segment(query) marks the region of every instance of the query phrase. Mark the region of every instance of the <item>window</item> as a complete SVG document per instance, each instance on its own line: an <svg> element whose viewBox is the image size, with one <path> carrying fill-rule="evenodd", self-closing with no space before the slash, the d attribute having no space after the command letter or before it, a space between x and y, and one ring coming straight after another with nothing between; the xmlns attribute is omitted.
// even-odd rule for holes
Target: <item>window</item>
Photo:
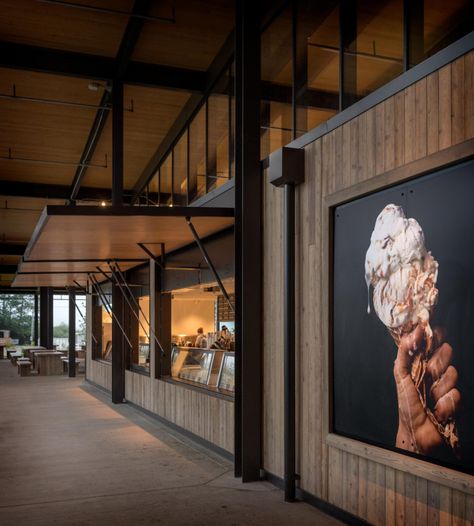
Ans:
<svg viewBox="0 0 474 526"><path fill-rule="evenodd" d="M262 82L261 89L261 159L265 158L271 153L291 141L293 124L292 119L292 12L290 8L286 8L272 23L264 32L261 39L261 78Z"/></svg>
<svg viewBox="0 0 474 526"><path fill-rule="evenodd" d="M112 318L111 314L112 300L112 291L110 283L100 285L103 294L102 298L95 294L92 297L92 317L91 321L92 341L92 353L93 359L112 361Z"/></svg>
<svg viewBox="0 0 474 526"><path fill-rule="evenodd" d="M149 277L150 268L148 264L134 269L127 272L126 276L128 287L122 287L123 293L127 295L128 301L123 298L124 318L124 328L131 344L131 348L127 342L129 352L128 357L128 368L149 372L150 368L150 275Z"/></svg>

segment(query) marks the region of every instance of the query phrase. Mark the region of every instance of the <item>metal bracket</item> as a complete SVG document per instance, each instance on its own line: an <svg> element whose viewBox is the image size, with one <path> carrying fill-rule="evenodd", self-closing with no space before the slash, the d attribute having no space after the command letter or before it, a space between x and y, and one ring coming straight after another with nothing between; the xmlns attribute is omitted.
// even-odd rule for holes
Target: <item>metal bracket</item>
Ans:
<svg viewBox="0 0 474 526"><path fill-rule="evenodd" d="M202 243L192 222L190 217L186 217L186 221L195 240L198 246L205 261L215 278L221 291L229 306L235 315L235 307L232 302L211 260L207 251Z"/></svg>
<svg viewBox="0 0 474 526"><path fill-rule="evenodd" d="M125 279L125 278L117 263L115 263L115 271L110 262L108 264L112 274L112 276L120 290L123 296L144 332L150 342L151 340L150 334L157 344L160 351L163 356L166 354L161 344L152 328L150 323L147 317L141 308L139 304ZM142 323L134 307L135 306L142 315L149 329L148 332ZM122 286L124 286L133 301L134 305L133 307ZM121 279L123 283L119 283Z"/></svg>
<svg viewBox="0 0 474 526"><path fill-rule="evenodd" d="M119 327L122 333L130 348L130 349L134 349L127 335L114 312L113 311L111 306L101 288L97 280L94 275L89 275L92 284L96 290L107 311L112 317Z"/></svg>

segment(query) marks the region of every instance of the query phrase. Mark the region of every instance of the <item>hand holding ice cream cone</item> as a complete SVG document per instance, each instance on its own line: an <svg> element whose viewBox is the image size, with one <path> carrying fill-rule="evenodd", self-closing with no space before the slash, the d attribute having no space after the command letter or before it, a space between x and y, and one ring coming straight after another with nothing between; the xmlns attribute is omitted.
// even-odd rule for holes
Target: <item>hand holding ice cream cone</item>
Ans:
<svg viewBox="0 0 474 526"><path fill-rule="evenodd" d="M407 219L401 207L390 203L380 213L375 224L365 262L365 273L368 290L373 286L373 304L379 319L386 325L398 348L398 353L394 369L399 407L399 429L396 446L416 452L426 453L429 448L436 447L445 442L454 448L458 445L454 416L460 400L460 394L454 387L458 375L450 364L451 356L445 344L438 346L429 321L439 296L437 287L438 263L426 248L423 230L414 218Z"/></svg>

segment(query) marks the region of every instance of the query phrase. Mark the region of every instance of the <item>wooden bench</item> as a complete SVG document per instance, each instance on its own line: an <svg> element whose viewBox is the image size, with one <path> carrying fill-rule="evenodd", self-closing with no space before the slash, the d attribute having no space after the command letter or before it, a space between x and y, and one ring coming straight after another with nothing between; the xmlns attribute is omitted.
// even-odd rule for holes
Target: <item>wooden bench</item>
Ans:
<svg viewBox="0 0 474 526"><path fill-rule="evenodd" d="M76 368L76 372L79 372L79 368L84 369L85 359L80 358L76 358L75 360ZM69 368L69 358L64 356L61 360L63 364L63 369L64 373L68 372Z"/></svg>
<svg viewBox="0 0 474 526"><path fill-rule="evenodd" d="M17 364L18 368L18 374L21 376L30 376L31 370L32 362L28 360L22 359L23 360L18 360Z"/></svg>
<svg viewBox="0 0 474 526"><path fill-rule="evenodd" d="M17 363L17 359L19 359L23 358L23 354L21 352L17 351L18 352L12 353L10 354L10 358L12 365L16 365Z"/></svg>

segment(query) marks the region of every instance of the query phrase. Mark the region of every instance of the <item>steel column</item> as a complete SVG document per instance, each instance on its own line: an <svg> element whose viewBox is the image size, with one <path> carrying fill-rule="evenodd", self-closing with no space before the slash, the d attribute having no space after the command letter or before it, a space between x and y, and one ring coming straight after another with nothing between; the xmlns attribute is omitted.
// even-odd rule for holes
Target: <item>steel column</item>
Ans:
<svg viewBox="0 0 474 526"><path fill-rule="evenodd" d="M296 444L295 435L296 431L295 420L295 389L296 385L295 378L295 187L291 184L284 184L284 221L285 225L284 240L284 252L285 256L284 267L284 481L285 501L290 502L295 501L296 459Z"/></svg>
<svg viewBox="0 0 474 526"><path fill-rule="evenodd" d="M237 300L236 317L237 336L236 347L236 461L241 463L240 469L236 464L236 474L241 473L243 482L254 481L260 478L262 440L261 435L262 403L261 385L262 369L262 251L261 218L262 183L260 161L260 13L251 0L243 0L236 3L236 45L235 49L236 65L236 211L236 296Z"/></svg>
<svg viewBox="0 0 474 526"><path fill-rule="evenodd" d="M120 291L117 287L112 285L112 306L113 310L112 335L112 403L123 403L125 399L125 346L123 328L124 306ZM128 344L132 347L130 343Z"/></svg>
<svg viewBox="0 0 474 526"><path fill-rule="evenodd" d="M339 112L358 101L357 100L357 58L356 54L357 26L357 2L350 0L341 0L339 8L340 12L340 61Z"/></svg>
<svg viewBox="0 0 474 526"><path fill-rule="evenodd" d="M33 344L37 346L39 342L38 328L39 318L39 301L38 292L34 292L34 310L33 331Z"/></svg>
<svg viewBox="0 0 474 526"><path fill-rule="evenodd" d="M424 56L424 0L404 0L403 6L404 26L403 42L404 46L403 53L403 69L406 71L423 60Z"/></svg>
<svg viewBox="0 0 474 526"><path fill-rule="evenodd" d="M48 349L51 349L53 344L53 289L49 287L40 287L40 345Z"/></svg>
<svg viewBox="0 0 474 526"><path fill-rule="evenodd" d="M123 84L122 80L117 79L113 81L112 96L112 182L112 206L123 206Z"/></svg>
<svg viewBox="0 0 474 526"><path fill-rule="evenodd" d="M76 377L76 354L75 350L76 342L76 313L75 290L70 288L69 293L69 339L68 362L68 367L69 377Z"/></svg>

